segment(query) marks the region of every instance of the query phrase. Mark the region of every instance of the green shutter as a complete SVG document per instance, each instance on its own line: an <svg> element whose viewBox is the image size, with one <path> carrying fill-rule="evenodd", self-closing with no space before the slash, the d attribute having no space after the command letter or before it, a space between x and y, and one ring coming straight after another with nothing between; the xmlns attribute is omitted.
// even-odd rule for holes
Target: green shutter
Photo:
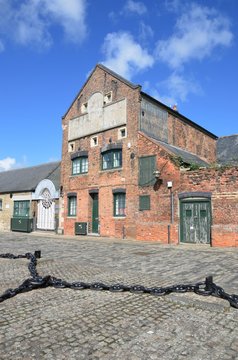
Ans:
<svg viewBox="0 0 238 360"><path fill-rule="evenodd" d="M140 196L139 197L139 210L141 211L146 210L150 210L150 195L142 195Z"/></svg>
<svg viewBox="0 0 238 360"><path fill-rule="evenodd" d="M139 185L142 186L151 186L155 184L155 178L153 172L155 171L156 167L156 156L146 156L148 157L143 157L139 158Z"/></svg>

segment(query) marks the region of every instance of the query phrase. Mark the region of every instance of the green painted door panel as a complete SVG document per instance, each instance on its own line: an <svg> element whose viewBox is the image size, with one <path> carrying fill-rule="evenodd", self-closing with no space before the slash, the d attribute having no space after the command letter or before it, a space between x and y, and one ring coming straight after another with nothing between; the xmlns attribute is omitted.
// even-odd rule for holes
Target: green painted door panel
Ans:
<svg viewBox="0 0 238 360"><path fill-rule="evenodd" d="M210 238L211 218L210 201L195 201L187 201L181 202L180 207L180 238L181 242L190 243L199 243L210 244Z"/></svg>
<svg viewBox="0 0 238 360"><path fill-rule="evenodd" d="M98 194L96 193L91 195L92 197L92 232L94 233L98 233L99 223L99 214L98 207L99 209L98 200Z"/></svg>

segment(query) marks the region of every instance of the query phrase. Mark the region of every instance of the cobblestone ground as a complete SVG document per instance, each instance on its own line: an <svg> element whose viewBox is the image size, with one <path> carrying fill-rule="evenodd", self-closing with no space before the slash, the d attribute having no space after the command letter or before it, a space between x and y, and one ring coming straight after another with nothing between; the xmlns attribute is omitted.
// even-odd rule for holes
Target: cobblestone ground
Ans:
<svg viewBox="0 0 238 360"><path fill-rule="evenodd" d="M183 294L173 294L163 297L157 297L147 294L116 293L87 290L77 290L47 288L21 294L0 304L0 359L63 359L126 359L130 360L149 359L187 359L191 360L228 359L238 359L238 310L231 308L228 302L214 297L203 297L191 293ZM40 275L49 274L68 281L102 282L111 284L120 282L126 284L139 284L149 286L156 286L203 281L206 276L212 274L216 283L230 293L238 293L238 251L234 249L215 249L202 246L166 246L150 243L120 240L80 238L70 238L36 234L0 233L1 254L9 252L17 255L42 250L42 258L38 260L37 268ZM12 260L0 259L0 295L7 289L16 287L29 275L27 267L28 261L24 259Z"/></svg>

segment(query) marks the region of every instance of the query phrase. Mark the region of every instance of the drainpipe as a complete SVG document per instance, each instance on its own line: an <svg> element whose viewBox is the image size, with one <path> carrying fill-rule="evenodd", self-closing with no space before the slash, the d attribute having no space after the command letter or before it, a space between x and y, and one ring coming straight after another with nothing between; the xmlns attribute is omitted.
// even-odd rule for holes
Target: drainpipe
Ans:
<svg viewBox="0 0 238 360"><path fill-rule="evenodd" d="M168 225L168 244L172 243L171 242L171 224L175 223L174 222L174 202L173 200L172 181L168 181L167 184L167 188L169 189L170 193L170 223L172 223Z"/></svg>

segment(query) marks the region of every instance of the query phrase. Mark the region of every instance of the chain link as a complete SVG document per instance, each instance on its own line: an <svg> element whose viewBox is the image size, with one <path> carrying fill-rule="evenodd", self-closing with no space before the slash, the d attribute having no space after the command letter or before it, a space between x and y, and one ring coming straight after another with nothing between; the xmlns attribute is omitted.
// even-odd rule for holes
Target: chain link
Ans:
<svg viewBox="0 0 238 360"><path fill-rule="evenodd" d="M228 301L231 307L238 308L238 295L226 293L223 288L217 285L213 282L213 277L211 276L206 277L205 281L192 284L184 284L162 287L154 287L150 288L140 285L128 285L118 284L108 285L100 282L92 283L87 283L79 281L70 283L64 280L48 275L43 277L39 275L36 268L37 266L37 259L41 257L41 251L35 251L35 254L27 253L23 255L14 255L9 253L5 254L0 254L0 258L11 259L16 259L25 258L29 260L28 269L30 273L31 277L26 279L17 288L6 290L0 297L0 303L19 294L41 288L51 287L58 288L68 288L76 290L83 290L87 289L99 291L124 292L129 292L137 294L145 293L157 296L163 296L172 293L180 293L193 292L198 295L205 296L213 296L221 298Z"/></svg>

